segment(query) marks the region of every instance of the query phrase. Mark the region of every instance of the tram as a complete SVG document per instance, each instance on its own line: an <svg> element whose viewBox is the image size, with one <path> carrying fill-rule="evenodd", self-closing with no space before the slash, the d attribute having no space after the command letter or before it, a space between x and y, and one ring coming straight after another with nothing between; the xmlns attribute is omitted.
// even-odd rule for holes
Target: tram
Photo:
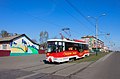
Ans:
<svg viewBox="0 0 120 79"><path fill-rule="evenodd" d="M74 60L85 57L85 56L89 56L90 55L89 51L88 44L83 41L77 40L62 39L51 39L47 40L47 47L48 45L47 50L46 57L46 61L51 62L59 62L57 63L65 62L69 61Z"/></svg>

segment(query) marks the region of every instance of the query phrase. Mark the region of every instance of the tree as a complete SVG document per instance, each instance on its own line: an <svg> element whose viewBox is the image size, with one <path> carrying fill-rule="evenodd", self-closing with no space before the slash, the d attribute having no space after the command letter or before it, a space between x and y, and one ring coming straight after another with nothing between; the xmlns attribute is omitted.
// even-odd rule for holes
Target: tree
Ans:
<svg viewBox="0 0 120 79"><path fill-rule="evenodd" d="M44 31L40 32L40 43L41 45L44 41L43 40L44 36L44 32L42 32Z"/></svg>
<svg viewBox="0 0 120 79"><path fill-rule="evenodd" d="M8 37L12 35L5 30L2 30L0 34L1 37L3 38L4 37Z"/></svg>
<svg viewBox="0 0 120 79"><path fill-rule="evenodd" d="M19 35L16 33L9 33L9 32L5 30L1 30L0 35L1 38L8 37L16 35Z"/></svg>
<svg viewBox="0 0 120 79"><path fill-rule="evenodd" d="M42 48L43 46L43 49L46 49L47 45L47 41L48 37L49 36L47 31L41 31L40 34L40 44Z"/></svg>
<svg viewBox="0 0 120 79"><path fill-rule="evenodd" d="M18 35L18 33L14 33L14 35Z"/></svg>
<svg viewBox="0 0 120 79"><path fill-rule="evenodd" d="M47 31L43 32L44 31L40 32L40 44L42 44L46 42L48 38L48 32Z"/></svg>

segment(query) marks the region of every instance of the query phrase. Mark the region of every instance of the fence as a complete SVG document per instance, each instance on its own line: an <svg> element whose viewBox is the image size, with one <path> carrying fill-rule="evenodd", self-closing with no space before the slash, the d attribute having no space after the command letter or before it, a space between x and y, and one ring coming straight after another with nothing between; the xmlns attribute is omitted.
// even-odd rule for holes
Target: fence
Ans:
<svg viewBox="0 0 120 79"><path fill-rule="evenodd" d="M10 56L10 52L12 51L9 50L0 50L0 57L5 56Z"/></svg>

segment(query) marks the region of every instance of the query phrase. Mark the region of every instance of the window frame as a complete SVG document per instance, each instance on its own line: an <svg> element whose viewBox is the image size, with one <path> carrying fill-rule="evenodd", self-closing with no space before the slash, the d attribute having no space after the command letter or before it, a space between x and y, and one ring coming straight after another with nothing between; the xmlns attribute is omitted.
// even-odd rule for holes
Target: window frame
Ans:
<svg viewBox="0 0 120 79"><path fill-rule="evenodd" d="M5 49L3 50L7 49L7 44L2 44L2 49Z"/></svg>

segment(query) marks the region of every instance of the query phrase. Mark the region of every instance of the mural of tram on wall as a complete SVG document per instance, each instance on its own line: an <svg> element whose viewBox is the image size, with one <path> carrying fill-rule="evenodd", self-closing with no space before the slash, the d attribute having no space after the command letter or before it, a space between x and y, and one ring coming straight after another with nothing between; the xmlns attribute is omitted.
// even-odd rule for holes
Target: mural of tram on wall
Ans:
<svg viewBox="0 0 120 79"><path fill-rule="evenodd" d="M20 35L11 36L11 37L0 38L0 56L20 56L34 54L38 54L39 46L37 43L35 43L29 38L24 34L20 34Z"/></svg>

